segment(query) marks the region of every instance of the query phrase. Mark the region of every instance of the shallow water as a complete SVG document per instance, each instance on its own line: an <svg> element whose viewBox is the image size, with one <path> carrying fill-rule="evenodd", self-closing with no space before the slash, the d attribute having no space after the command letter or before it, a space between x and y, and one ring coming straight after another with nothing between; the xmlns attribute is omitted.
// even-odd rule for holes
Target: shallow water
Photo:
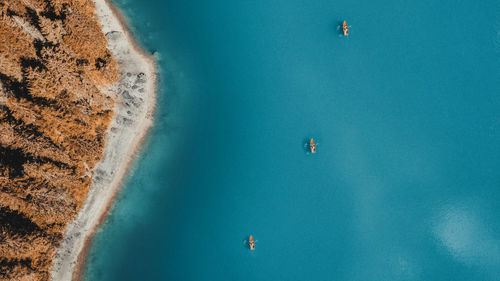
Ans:
<svg viewBox="0 0 500 281"><path fill-rule="evenodd" d="M108 219L95 236L85 268L85 280L487 280L500 280L500 150L499 7L498 1L309 1L287 0L225 1L115 0L127 18L135 36L148 52L156 52L160 73L156 123L139 158L121 190ZM349 38L341 36L338 26L344 18L352 26ZM310 155L304 145L311 136L319 143L316 154ZM254 252L250 252L244 242L251 233L258 241Z"/></svg>

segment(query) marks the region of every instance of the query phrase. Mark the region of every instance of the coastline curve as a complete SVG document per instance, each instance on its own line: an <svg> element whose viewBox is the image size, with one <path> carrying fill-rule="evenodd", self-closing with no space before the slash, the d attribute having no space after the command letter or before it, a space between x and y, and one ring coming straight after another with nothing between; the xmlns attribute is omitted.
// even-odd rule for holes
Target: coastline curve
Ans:
<svg viewBox="0 0 500 281"><path fill-rule="evenodd" d="M153 123L153 115L156 98L156 71L153 59L142 51L134 42L116 8L105 0L93 0L95 7L95 14L107 39L107 46L119 64L119 82L101 90L115 97L114 116L108 129L107 136L107 142L101 159L94 169L91 188L84 204L75 220L67 226L64 237L56 253L51 270L51 281L81 280L84 262L92 237L100 223L103 222L115 196L130 165Z"/></svg>

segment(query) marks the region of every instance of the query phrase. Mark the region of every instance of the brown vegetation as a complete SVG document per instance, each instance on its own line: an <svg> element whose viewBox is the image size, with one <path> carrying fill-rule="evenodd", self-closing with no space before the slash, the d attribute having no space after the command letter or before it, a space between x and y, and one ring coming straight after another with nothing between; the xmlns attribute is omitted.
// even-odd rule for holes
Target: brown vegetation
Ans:
<svg viewBox="0 0 500 281"><path fill-rule="evenodd" d="M85 199L90 186L93 168L100 159L105 142L105 134L112 116L113 99L103 93L102 88L117 80L117 65L106 46L106 40L94 15L94 6L92 0L9 0L0 2L0 280L48 280L52 259L64 233L66 225L75 218Z"/></svg>

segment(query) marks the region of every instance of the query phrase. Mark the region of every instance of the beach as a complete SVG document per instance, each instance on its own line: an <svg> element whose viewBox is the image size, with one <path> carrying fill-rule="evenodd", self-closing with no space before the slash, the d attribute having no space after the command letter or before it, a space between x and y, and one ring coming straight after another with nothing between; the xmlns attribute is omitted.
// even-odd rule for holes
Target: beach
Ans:
<svg viewBox="0 0 500 281"><path fill-rule="evenodd" d="M153 59L144 53L134 42L116 11L111 5L104 0L94 0L96 8L95 13L101 25L108 42L107 46L112 53L119 65L119 81L109 87L101 90L115 98L114 117L108 129L106 146L101 159L92 172L93 181L88 196L75 221L68 225L64 238L57 251L51 273L51 280L58 281L77 280L81 279L81 269L84 263L86 250L98 225L103 221L129 167L153 122L153 113L155 105L155 93L156 73Z"/></svg>

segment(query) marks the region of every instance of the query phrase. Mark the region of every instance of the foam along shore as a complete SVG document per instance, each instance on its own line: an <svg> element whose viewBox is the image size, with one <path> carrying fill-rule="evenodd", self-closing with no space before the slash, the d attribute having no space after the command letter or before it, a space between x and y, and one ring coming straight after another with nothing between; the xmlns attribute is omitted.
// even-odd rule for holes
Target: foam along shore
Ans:
<svg viewBox="0 0 500 281"><path fill-rule="evenodd" d="M93 181L87 198L75 221L68 225L63 239L54 260L51 272L51 280L57 281L80 280L86 252L92 236L98 225L105 215L127 171L129 165L139 148L152 122L155 103L155 82L156 74L153 60L142 52L135 44L112 6L104 0L94 0L96 8L95 13L108 40L108 47L119 64L119 82L118 82L103 90L115 98L114 117L108 130L108 137L101 161L96 166L93 172Z"/></svg>

